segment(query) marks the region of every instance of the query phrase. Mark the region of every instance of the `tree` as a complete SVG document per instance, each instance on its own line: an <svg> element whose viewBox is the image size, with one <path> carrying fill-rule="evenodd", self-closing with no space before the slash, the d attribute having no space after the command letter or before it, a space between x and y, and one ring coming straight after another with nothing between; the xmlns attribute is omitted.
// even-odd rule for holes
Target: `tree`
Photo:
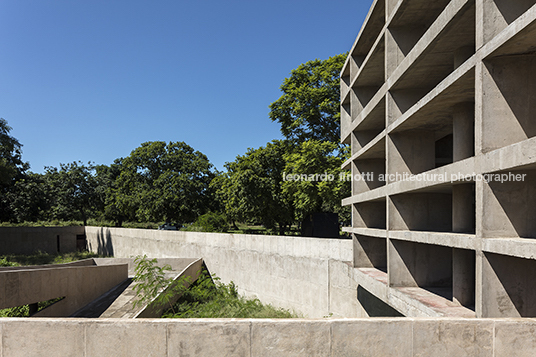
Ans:
<svg viewBox="0 0 536 357"><path fill-rule="evenodd" d="M340 135L340 97L339 76L345 61L347 54L341 54L325 60L316 59L308 62L291 71L291 76L285 79L280 88L284 94L276 101L270 105L270 120L281 123L281 131L285 138L295 143L303 142L310 139L338 143Z"/></svg>
<svg viewBox="0 0 536 357"><path fill-rule="evenodd" d="M18 140L10 135L9 134L12 129L7 123L6 119L0 118L0 184L9 184L10 182L29 168L29 164L22 161L22 146Z"/></svg>
<svg viewBox="0 0 536 357"><path fill-rule="evenodd" d="M96 167L96 175L97 185L96 192L99 199L99 209L98 211L103 218L109 219L115 222L116 226L120 227L126 218L119 205L118 198L118 190L117 181L121 171L122 159L116 159L110 166L104 165L100 165Z"/></svg>
<svg viewBox="0 0 536 357"><path fill-rule="evenodd" d="M291 76L285 79L281 87L283 94L279 99L270 105L270 119L281 123L281 131L286 138L293 143L293 150L286 155L286 175L330 175L334 180L307 180L285 181L283 185L284 193L290 197L296 210L297 219L302 219L311 213L324 212L340 213L340 219L347 220L349 209L341 207L341 199L350 195L350 183L339 180L341 163L348 158L348 146L340 143L340 96L339 75L348 54L341 54L325 60L315 60L307 62L291 72Z"/></svg>
<svg viewBox="0 0 536 357"><path fill-rule="evenodd" d="M29 168L29 164L22 161L22 144L15 138L9 134L12 129L4 118L0 118L0 221L5 221L14 220L13 212L11 203L13 198L13 187L17 179L23 178L24 174Z"/></svg>
<svg viewBox="0 0 536 357"><path fill-rule="evenodd" d="M218 177L213 184L218 187L217 196L225 205L225 212L229 221L260 221L267 229L274 229L277 222L279 229L279 233L283 234L294 220L292 205L282 190L283 173L286 165L284 157L291 145L285 141L275 140L263 147L256 149L249 149L245 155L237 157L235 161L226 164L227 173Z"/></svg>
<svg viewBox="0 0 536 357"><path fill-rule="evenodd" d="M67 220L82 220L84 225L87 225L87 221L99 205L97 193L97 183L95 175L95 166L91 163L85 165L81 162L75 162L67 164L60 164L60 169L53 167L45 167L45 179L50 188L53 193L54 200L51 213L53 218Z"/></svg>
<svg viewBox="0 0 536 357"><path fill-rule="evenodd" d="M160 141L143 143L127 157L120 160L120 173L115 182L114 187L115 198L114 206L125 218L143 221L166 221L193 222L197 217L210 209L212 200L209 184L214 176L210 162L206 156L183 142L172 142L168 144Z"/></svg>
<svg viewBox="0 0 536 357"><path fill-rule="evenodd" d="M296 212L296 218L301 221L310 214L320 212L342 213L341 199L350 195L350 188L348 182L340 180L341 168L344 159L335 155L337 143L313 140L308 140L301 143L291 151L285 155L285 180L282 185L284 194L291 198Z"/></svg>
<svg viewBox="0 0 536 357"><path fill-rule="evenodd" d="M52 206L53 195L49 187L45 181L44 175L29 172L25 174L23 177L14 182L6 197L9 201L11 212L11 220L15 222L34 221L43 220L49 218L50 213Z"/></svg>

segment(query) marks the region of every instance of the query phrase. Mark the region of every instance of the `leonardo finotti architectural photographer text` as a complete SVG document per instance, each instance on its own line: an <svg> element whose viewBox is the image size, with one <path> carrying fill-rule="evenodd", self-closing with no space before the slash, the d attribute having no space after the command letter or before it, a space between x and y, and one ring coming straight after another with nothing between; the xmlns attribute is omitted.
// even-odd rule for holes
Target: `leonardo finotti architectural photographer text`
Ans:
<svg viewBox="0 0 536 357"><path fill-rule="evenodd" d="M341 173L337 175L327 173L317 174L289 174L283 173L283 181L306 181L313 182L330 181L335 181L336 177L340 181L376 181L383 182L408 181L431 182L454 182L465 181L470 182L474 181L495 182L520 182L525 181L527 174L516 174L511 172L503 173L476 174L474 173L470 174L460 173L450 174L446 173L438 174L424 173L415 175L407 173L381 174L377 175L373 172L352 175L351 173Z"/></svg>

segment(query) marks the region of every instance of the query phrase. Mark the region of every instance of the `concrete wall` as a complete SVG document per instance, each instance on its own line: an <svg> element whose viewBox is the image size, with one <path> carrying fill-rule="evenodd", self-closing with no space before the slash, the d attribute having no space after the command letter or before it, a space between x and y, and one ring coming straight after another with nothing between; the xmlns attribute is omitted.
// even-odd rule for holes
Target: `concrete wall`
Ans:
<svg viewBox="0 0 536 357"><path fill-rule="evenodd" d="M0 227L0 254L30 254L39 251L45 252L51 254L71 252L76 250L76 236L84 234L85 230L83 226L77 226L75 227Z"/></svg>
<svg viewBox="0 0 536 357"><path fill-rule="evenodd" d="M0 320L0 357L74 356L84 357L189 356L362 356L380 357L385 356L407 357L418 356L490 356L533 356L536 346L533 332L536 328L536 321L532 319L383 319L359 319L281 320L251 319L152 319L129 320L101 319L25 319L5 318Z"/></svg>
<svg viewBox="0 0 536 357"><path fill-rule="evenodd" d="M57 265L26 269L26 267L8 268L0 271L0 308L13 307L45 301L61 297L66 298L39 312L34 316L68 316L76 311L126 279L128 274L127 264L119 264L121 265L93 266Z"/></svg>
<svg viewBox="0 0 536 357"><path fill-rule="evenodd" d="M85 227L90 250L120 258L146 254L150 257L163 258L173 257L192 258L202 258L211 272L219 277L226 283L233 281L238 287L240 293L247 296L258 297L262 302L293 310L309 317L323 317L331 313L335 316L350 317L364 316L356 298L357 285L350 280L349 273L352 258L352 241L348 239L329 239L279 236L241 235L114 228Z"/></svg>

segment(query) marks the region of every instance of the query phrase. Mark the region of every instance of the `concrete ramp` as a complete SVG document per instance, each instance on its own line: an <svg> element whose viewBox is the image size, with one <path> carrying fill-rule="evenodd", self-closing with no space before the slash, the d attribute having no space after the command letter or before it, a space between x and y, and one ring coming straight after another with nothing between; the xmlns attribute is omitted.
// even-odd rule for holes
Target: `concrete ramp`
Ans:
<svg viewBox="0 0 536 357"><path fill-rule="evenodd" d="M112 264L127 264L129 278L108 291L90 303L74 313L70 317L103 318L145 318L160 317L166 307L160 306L155 302L133 308L133 304L136 300L135 287L136 283L132 280L135 274L135 270L134 258L96 258L95 263L102 266ZM166 272L166 278L172 278L175 285L182 277L191 276L190 282L194 282L198 277L203 264L203 260L199 258L162 258L158 260L158 266L170 265L173 270ZM171 289L170 285L163 290ZM178 298L177 296L172 303L176 302Z"/></svg>

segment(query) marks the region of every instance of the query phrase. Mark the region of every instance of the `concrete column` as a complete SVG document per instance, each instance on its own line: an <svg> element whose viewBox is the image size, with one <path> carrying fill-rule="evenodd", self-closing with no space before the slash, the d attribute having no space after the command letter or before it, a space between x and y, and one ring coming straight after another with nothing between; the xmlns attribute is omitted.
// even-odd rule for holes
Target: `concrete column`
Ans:
<svg viewBox="0 0 536 357"><path fill-rule="evenodd" d="M395 8L395 7L399 1L400 0L386 0L386 18L387 20L392 13Z"/></svg>
<svg viewBox="0 0 536 357"><path fill-rule="evenodd" d="M465 103L457 106L453 114L453 161L455 162L474 156L474 133L475 119L474 103Z"/></svg>
<svg viewBox="0 0 536 357"><path fill-rule="evenodd" d="M453 301L467 307L474 307L475 303L475 255L474 251L461 249L457 249L453 248L452 255L453 279Z"/></svg>
<svg viewBox="0 0 536 357"><path fill-rule="evenodd" d="M456 233L474 233L475 229L474 195L472 184L462 184L452 186L452 231Z"/></svg>

